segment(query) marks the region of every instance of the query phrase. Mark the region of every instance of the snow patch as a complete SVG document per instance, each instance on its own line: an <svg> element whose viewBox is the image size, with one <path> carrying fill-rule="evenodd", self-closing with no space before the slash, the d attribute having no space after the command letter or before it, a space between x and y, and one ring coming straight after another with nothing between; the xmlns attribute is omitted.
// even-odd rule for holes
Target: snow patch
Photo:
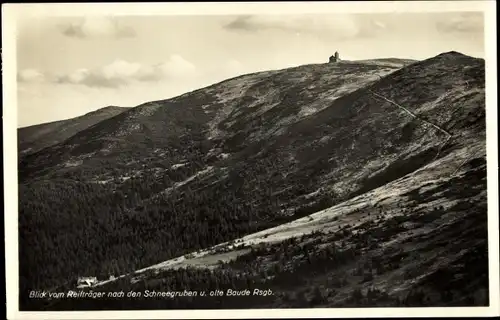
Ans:
<svg viewBox="0 0 500 320"><path fill-rule="evenodd" d="M209 173L213 171L214 167L210 166L209 166L203 170L199 171L186 179L180 182L176 182L172 187L167 188L159 194L156 195L152 198L155 198L162 194L164 195L168 195L171 191L175 189L185 185L194 180L208 174Z"/></svg>
<svg viewBox="0 0 500 320"><path fill-rule="evenodd" d="M320 140L319 138L319 143L324 144L331 140L332 138L329 136L323 136Z"/></svg>
<svg viewBox="0 0 500 320"><path fill-rule="evenodd" d="M317 196L322 190L321 188L319 189L318 189L315 191L305 195L304 196L305 199L309 199Z"/></svg>
<svg viewBox="0 0 500 320"><path fill-rule="evenodd" d="M199 171L193 175L181 182L177 182L174 184L174 188L177 188L186 184L200 177L209 173L213 170L214 167L210 166L209 165L206 169Z"/></svg>
<svg viewBox="0 0 500 320"><path fill-rule="evenodd" d="M109 183L114 179L111 178L106 180L102 180L90 181L93 183L102 184L100 185L105 185Z"/></svg>
<svg viewBox="0 0 500 320"><path fill-rule="evenodd" d="M171 169L175 170L176 169L183 167L187 165L187 163L177 163L179 164L175 164L171 166Z"/></svg>
<svg viewBox="0 0 500 320"><path fill-rule="evenodd" d="M302 107L298 114L299 117L306 117L313 114L317 112L317 109L309 106L304 106L306 107Z"/></svg>
<svg viewBox="0 0 500 320"><path fill-rule="evenodd" d="M96 152L90 152L92 153L83 154L77 157L80 159L85 159L90 158L94 156Z"/></svg>
<svg viewBox="0 0 500 320"><path fill-rule="evenodd" d="M83 160L74 160L72 161L68 161L64 163L64 166L67 167L73 167L80 166L83 162Z"/></svg>
<svg viewBox="0 0 500 320"><path fill-rule="evenodd" d="M22 154L24 154L29 152L34 149L30 148L32 147L25 149L20 152Z"/></svg>

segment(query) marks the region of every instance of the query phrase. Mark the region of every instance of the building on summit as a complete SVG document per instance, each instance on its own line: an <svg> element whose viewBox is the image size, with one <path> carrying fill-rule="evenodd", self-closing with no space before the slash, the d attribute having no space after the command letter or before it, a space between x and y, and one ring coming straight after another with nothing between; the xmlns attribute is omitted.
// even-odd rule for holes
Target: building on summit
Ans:
<svg viewBox="0 0 500 320"><path fill-rule="evenodd" d="M339 61L340 61L339 53L336 51L334 55L330 56L329 61L329 63L335 63Z"/></svg>

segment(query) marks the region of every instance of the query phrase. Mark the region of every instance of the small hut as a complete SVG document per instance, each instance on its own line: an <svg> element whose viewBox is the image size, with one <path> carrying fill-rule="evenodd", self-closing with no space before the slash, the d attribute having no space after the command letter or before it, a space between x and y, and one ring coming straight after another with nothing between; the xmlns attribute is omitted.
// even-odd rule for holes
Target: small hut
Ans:
<svg viewBox="0 0 500 320"><path fill-rule="evenodd" d="M94 285L98 282L96 277L79 277L77 280L77 288L81 288L90 287Z"/></svg>

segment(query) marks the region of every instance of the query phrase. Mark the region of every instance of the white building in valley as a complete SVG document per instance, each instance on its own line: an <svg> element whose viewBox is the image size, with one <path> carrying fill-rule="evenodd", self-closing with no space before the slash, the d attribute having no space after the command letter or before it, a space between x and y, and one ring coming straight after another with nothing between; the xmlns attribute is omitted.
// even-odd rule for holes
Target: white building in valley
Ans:
<svg viewBox="0 0 500 320"><path fill-rule="evenodd" d="M97 277L78 277L77 282L77 288L83 288L90 287L94 285L98 282Z"/></svg>

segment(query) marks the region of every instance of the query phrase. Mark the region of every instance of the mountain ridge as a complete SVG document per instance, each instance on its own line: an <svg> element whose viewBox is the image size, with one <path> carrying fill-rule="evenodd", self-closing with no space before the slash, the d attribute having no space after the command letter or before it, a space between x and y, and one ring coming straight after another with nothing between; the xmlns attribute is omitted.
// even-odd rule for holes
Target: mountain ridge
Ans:
<svg viewBox="0 0 500 320"><path fill-rule="evenodd" d="M280 244L311 231L325 230L339 238L333 242L316 233L310 236L327 247L337 247L339 240L358 246L377 259L389 258L353 235L379 237L381 242L392 240L374 230L383 229L397 237L411 231L427 230L421 244L433 252L440 236L423 221L430 221L445 229L447 222L455 224L476 221L477 241L484 239L484 166L481 161L485 153L484 60L446 53L428 59L401 66L346 62L304 66L240 76L169 99L142 104L79 132L65 141L26 157L20 169L21 226L30 231L34 227L29 217L37 211L37 233L22 231L24 267L22 274L32 280L23 287L27 291L31 282L43 286L61 284L73 274L125 274L159 263L186 256L222 244L247 237L258 238L271 231ZM32 257L29 252L40 246L36 241L43 243L42 252L59 244L64 262L47 255ZM449 250L469 245L472 249L484 245L464 235L457 241L448 245ZM128 278L113 282L127 288L135 282ZM292 227L307 230L283 235L280 230ZM233 253L229 247L229 272L233 273ZM153 275L141 276L142 281L160 281ZM46 271L36 267L28 273L27 266L43 266L56 272ZM467 213L462 208L475 204L478 210ZM203 257L217 261L218 254L211 253ZM352 294L355 284L345 287L346 294ZM375 224L372 228L360 228L364 223ZM258 250L256 261L267 254ZM332 295L332 303L343 303ZM74 255L89 257L84 262ZM54 230L44 227L52 221ZM468 276L476 273L463 269ZM470 180L467 191L464 182Z"/></svg>
<svg viewBox="0 0 500 320"><path fill-rule="evenodd" d="M128 109L123 107L113 106L108 106L85 114L77 117L22 127L17 129L18 137L18 148L21 154L34 153L46 147L49 147L63 141L73 135L105 119L115 116Z"/></svg>

